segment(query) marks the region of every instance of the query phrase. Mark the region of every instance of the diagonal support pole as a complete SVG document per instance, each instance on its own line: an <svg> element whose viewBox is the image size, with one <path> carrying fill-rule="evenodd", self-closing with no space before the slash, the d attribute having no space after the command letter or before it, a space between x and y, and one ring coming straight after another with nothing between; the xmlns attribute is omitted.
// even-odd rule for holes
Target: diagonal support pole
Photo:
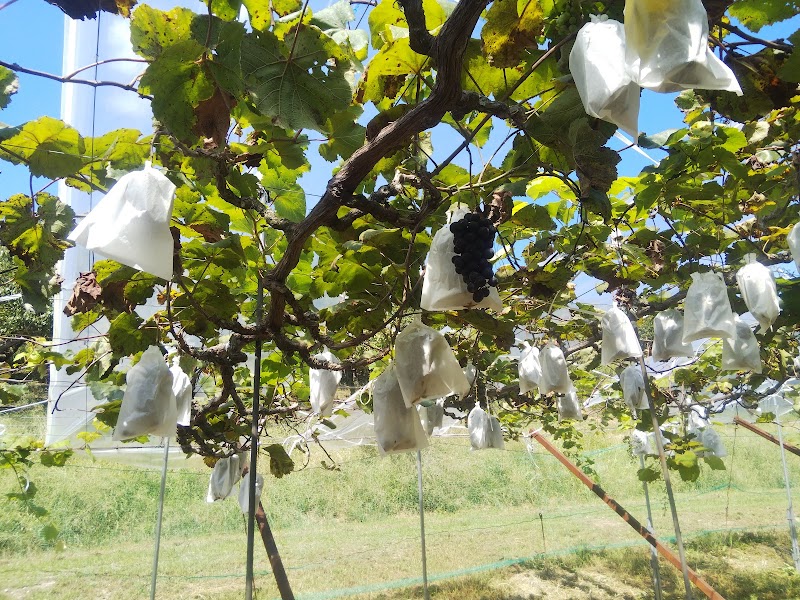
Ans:
<svg viewBox="0 0 800 600"><path fill-rule="evenodd" d="M597 484L587 476L538 431L532 431L531 435L535 439L556 458L574 475L617 514L653 547L669 562L678 569L682 568L681 560L674 553L655 538L651 532L630 513L614 500ZM693 570L687 566L689 580L693 583L706 595L709 600L725 600L725 598L715 590Z"/></svg>

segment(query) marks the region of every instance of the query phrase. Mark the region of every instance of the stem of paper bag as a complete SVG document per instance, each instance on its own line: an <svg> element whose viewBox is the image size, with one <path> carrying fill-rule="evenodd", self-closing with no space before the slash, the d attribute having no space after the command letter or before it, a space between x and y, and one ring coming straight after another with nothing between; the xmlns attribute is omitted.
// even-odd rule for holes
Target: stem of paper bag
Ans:
<svg viewBox="0 0 800 600"><path fill-rule="evenodd" d="M670 508L679 556L681 569L684 581L686 600L693 600L693 595L689 573L675 501L668 467L664 450L663 440L653 401L645 364L644 357L640 356L639 360L643 376L648 407L652 420L655 441L665 485Z"/></svg>
<svg viewBox="0 0 800 600"><path fill-rule="evenodd" d="M654 591L654 596L655 600L662 600L662 593L660 575L660 570L658 560L658 553L655 547L651 546L650 551L651 555L650 559L653 579ZM647 481L642 482L644 492L647 514L647 528L655 538L649 492ZM641 470L645 468L644 457L640 454L639 458Z"/></svg>
<svg viewBox="0 0 800 600"><path fill-rule="evenodd" d="M425 528L424 519L423 496L422 464L421 451L417 449L418 492L419 509L420 519L421 541L421 553L422 571L424 600L430 600L428 585L426 557Z"/></svg>
<svg viewBox="0 0 800 600"><path fill-rule="evenodd" d="M252 600L253 594L253 577L255 520L256 504L257 461L258 451L260 401L261 367L262 341L257 337L255 341L253 385L253 402L252 413L249 475L247 533L246 584L246 600ZM257 277L257 294L255 312L255 322L260 323L262 316L264 295L263 280L259 271Z"/></svg>
<svg viewBox="0 0 800 600"><path fill-rule="evenodd" d="M787 518L789 523L792 548L792 555L796 571L800 571L800 546L798 546L798 540L793 510L791 488L782 433L782 426L780 422L780 416L776 414L776 421L778 434L778 438L781 454L785 484L787 495Z"/></svg>
<svg viewBox="0 0 800 600"><path fill-rule="evenodd" d="M164 438L164 457L161 476L159 501L158 504L154 551L150 591L150 600L154 600L155 597L160 547L161 532L166 480L169 452L169 438Z"/></svg>

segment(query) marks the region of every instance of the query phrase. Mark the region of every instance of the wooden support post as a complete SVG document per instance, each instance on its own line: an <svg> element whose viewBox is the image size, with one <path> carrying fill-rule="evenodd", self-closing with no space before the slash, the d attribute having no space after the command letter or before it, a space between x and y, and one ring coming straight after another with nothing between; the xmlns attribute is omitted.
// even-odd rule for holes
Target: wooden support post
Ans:
<svg viewBox="0 0 800 600"><path fill-rule="evenodd" d="M554 456L574 475L596 495L613 510L669 562L681 571L681 561L674 553L655 538L650 531L637 520L626 510L609 496L599 485L595 483L554 446L538 431L533 431L532 437ZM710 600L725 600L723 596L717 592L693 570L688 567L688 574L690 581L696 585L706 596Z"/></svg>
<svg viewBox="0 0 800 600"><path fill-rule="evenodd" d="M294 596L287 576L276 544L267 520L266 515L261 502L259 501L255 515L255 519L259 528L264 546L266 550L277 586L281 595L281 600L294 600Z"/></svg>
<svg viewBox="0 0 800 600"><path fill-rule="evenodd" d="M738 416L734 418L734 423L742 426L750 431L779 446L780 446L780 441L774 436L763 429L745 421ZM784 442L783 446L785 450L798 456L800 456L800 448Z"/></svg>

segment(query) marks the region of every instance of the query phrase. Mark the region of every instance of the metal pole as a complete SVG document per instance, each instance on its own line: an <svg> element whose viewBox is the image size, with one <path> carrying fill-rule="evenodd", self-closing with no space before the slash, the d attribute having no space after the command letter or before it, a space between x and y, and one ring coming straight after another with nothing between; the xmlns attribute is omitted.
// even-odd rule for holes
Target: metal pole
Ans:
<svg viewBox="0 0 800 600"><path fill-rule="evenodd" d="M662 600L662 593L660 575L660 569L658 559L658 552L655 547L651 546L650 551L651 556L650 559L654 586L655 600ZM651 506L647 481L642 481L646 504L647 516L647 527L651 534L655 537L655 533L653 525ZM644 457L640 454L640 468L645 469Z"/></svg>
<svg viewBox="0 0 800 600"><path fill-rule="evenodd" d="M158 505L153 564L152 568L150 594L150 600L154 600L155 598L160 547L161 530L162 526L163 507L165 495L166 476L167 472L169 447L169 438L164 438L164 457L161 476L159 501Z"/></svg>
<svg viewBox="0 0 800 600"><path fill-rule="evenodd" d="M255 341L253 385L253 401L251 431L251 440L249 478L249 502L247 524L246 588L246 600L252 600L253 594L254 574L253 570L254 558L255 515L256 511L256 483L259 429L261 370L262 340L257 337ZM254 319L256 323L260 322L262 317L264 292L262 275L257 272L257 295Z"/></svg>
<svg viewBox="0 0 800 600"><path fill-rule="evenodd" d="M418 491L421 536L421 550L422 566L423 584L424 600L430 600L428 585L426 557L425 532L424 518L423 495L422 464L421 451L417 450Z"/></svg>
<svg viewBox="0 0 800 600"><path fill-rule="evenodd" d="M800 548L798 545L798 541L792 502L791 486L789 476L782 434L782 426L780 422L780 417L776 415L776 419L779 443L781 454L785 484L787 495L787 518L789 522L792 547L792 556L796 570L800 572Z"/></svg>
<svg viewBox="0 0 800 600"><path fill-rule="evenodd" d="M667 463L658 419L655 411L643 355L640 359L640 364L645 384L648 407L651 416L656 444L670 508L684 583L686 600L693 600L693 594L689 574L678 516Z"/></svg>

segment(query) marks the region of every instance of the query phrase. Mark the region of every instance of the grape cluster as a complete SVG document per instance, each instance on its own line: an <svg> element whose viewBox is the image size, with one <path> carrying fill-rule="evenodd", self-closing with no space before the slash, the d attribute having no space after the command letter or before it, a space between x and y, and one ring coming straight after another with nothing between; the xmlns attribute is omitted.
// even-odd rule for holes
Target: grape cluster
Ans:
<svg viewBox="0 0 800 600"><path fill-rule="evenodd" d="M452 259L456 273L460 274L467 285L467 290L472 293L474 302L478 303L489 295L489 287L496 287L498 283L489 260L493 255L494 238L496 229L488 218L474 213L468 213L461 220L451 223L450 228L454 238L454 250L455 254Z"/></svg>

